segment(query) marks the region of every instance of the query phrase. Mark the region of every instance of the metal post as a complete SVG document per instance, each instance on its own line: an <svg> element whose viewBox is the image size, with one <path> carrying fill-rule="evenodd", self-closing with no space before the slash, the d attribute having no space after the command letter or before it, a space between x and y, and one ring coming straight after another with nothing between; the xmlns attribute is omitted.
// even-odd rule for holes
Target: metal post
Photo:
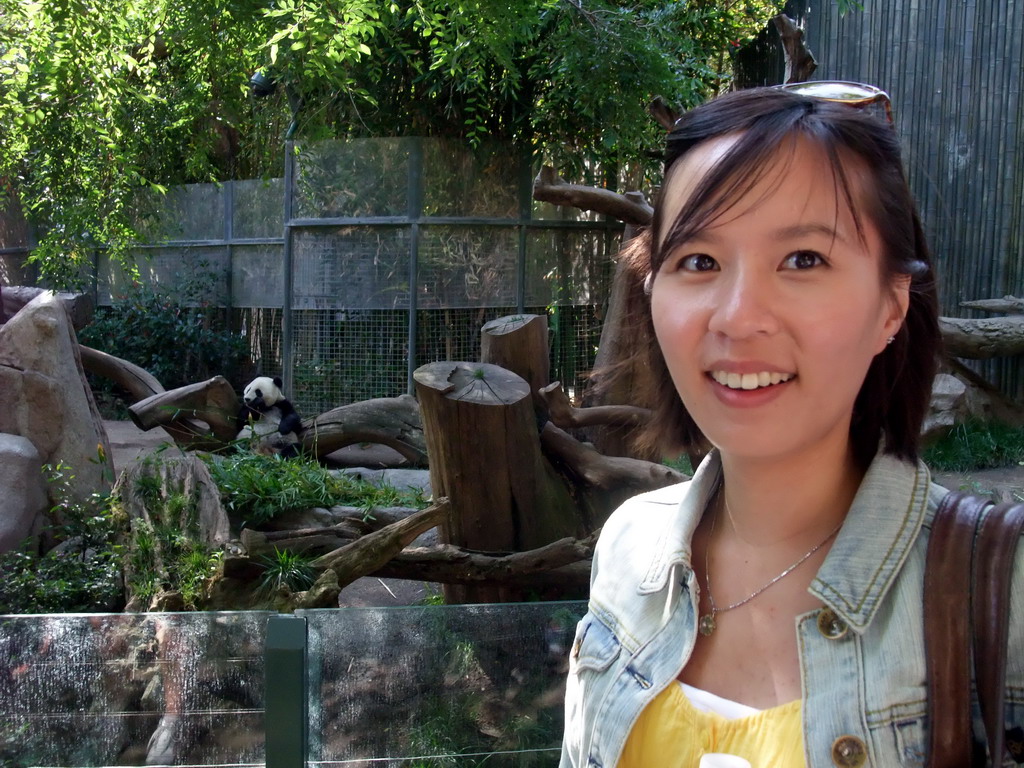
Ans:
<svg viewBox="0 0 1024 768"><path fill-rule="evenodd" d="M267 627L264 658L265 670L265 748L266 768L304 768L308 751L308 700L306 679L307 657L307 626L305 618L286 615L270 617Z"/></svg>
<svg viewBox="0 0 1024 768"><path fill-rule="evenodd" d="M423 155L422 138L412 138L408 170L407 206L410 223L408 290L408 304L407 391L410 395L415 393L413 375L416 365L416 360L418 261L418 253L420 238L420 219L422 215L423 181Z"/></svg>
<svg viewBox="0 0 1024 768"><path fill-rule="evenodd" d="M516 300L517 312L521 314L525 313L526 263L528 228L528 223L532 217L532 197L533 179L532 154L527 147L521 151L519 182L519 207L518 242L516 288Z"/></svg>
<svg viewBox="0 0 1024 768"><path fill-rule="evenodd" d="M284 216L283 249L283 291L282 316L282 376L285 392L294 397L293 383L294 373L293 346L293 320L292 316L293 296L293 277L292 232L295 162L294 141L289 140L285 142Z"/></svg>
<svg viewBox="0 0 1024 768"><path fill-rule="evenodd" d="M228 326L231 330L231 310L233 306L233 242L234 237L233 230L233 219L235 207L235 180L228 180L224 185L224 209L225 213L223 235L226 245L227 271L227 294Z"/></svg>

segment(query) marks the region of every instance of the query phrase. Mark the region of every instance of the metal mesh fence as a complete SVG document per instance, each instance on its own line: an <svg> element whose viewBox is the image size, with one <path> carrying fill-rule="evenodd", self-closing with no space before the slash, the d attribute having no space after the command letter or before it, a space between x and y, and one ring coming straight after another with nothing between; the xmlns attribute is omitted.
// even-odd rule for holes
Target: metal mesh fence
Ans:
<svg viewBox="0 0 1024 768"><path fill-rule="evenodd" d="M282 375L301 414L310 415L363 399L393 396L409 390L413 368L437 360L479 360L481 326L494 318L524 312L549 315L552 376L578 394L594 361L621 225L594 215L531 201L532 164L511 146L492 144L471 151L456 141L398 138L319 142L288 148L286 178L181 186L158 200L159 212L138 222L150 243L134 251L137 274L111 263L103 251L97 255L95 285L98 306L109 306L139 281L189 307L204 307L205 321L244 338L252 362L250 374ZM7 284L31 282L23 266L26 236L10 216L0 259L0 280Z"/></svg>

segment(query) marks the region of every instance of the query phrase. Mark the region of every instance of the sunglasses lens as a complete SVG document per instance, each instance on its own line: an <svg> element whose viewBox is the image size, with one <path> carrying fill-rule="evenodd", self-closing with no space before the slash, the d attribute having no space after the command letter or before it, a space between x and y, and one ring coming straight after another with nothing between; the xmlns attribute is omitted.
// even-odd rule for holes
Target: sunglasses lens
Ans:
<svg viewBox="0 0 1024 768"><path fill-rule="evenodd" d="M811 81L807 82L787 84L779 87L785 90L812 97L835 101L855 103L874 99L880 97L888 98L884 91L873 86L859 83L832 81Z"/></svg>

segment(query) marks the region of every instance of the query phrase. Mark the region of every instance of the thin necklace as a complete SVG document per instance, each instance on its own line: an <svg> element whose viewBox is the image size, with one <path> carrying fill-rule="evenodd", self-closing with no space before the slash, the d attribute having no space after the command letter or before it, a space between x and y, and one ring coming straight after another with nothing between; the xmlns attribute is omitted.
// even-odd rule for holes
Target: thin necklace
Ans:
<svg viewBox="0 0 1024 768"><path fill-rule="evenodd" d="M842 526L842 521L819 543L809 550L795 562L765 584L743 599L722 608L717 608L712 592L710 570L710 552L717 514L712 519L711 527L708 538L708 543L705 549L705 572L710 613L705 614L699 619L698 628L702 636L710 636L716 628L716 622L715 618L717 614L729 611L744 605L784 578L796 569L835 536ZM726 512L731 515L723 490L722 497Z"/></svg>

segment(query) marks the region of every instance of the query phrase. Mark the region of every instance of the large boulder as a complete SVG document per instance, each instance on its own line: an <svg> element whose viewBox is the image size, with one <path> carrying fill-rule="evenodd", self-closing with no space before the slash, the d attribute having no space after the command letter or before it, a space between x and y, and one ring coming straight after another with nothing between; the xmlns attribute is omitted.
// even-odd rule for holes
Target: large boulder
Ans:
<svg viewBox="0 0 1024 768"><path fill-rule="evenodd" d="M0 553L16 548L26 539L37 534L37 524L47 507L46 482L41 472L42 460L34 445L27 438L17 435L0 433L0 524Z"/></svg>
<svg viewBox="0 0 1024 768"><path fill-rule="evenodd" d="M76 336L64 304L53 293L45 292L31 301L0 328L0 390L4 395L4 406L0 411L0 432L21 436L32 442L44 464L68 466L74 479L69 485L70 501L83 501L94 493L108 490L113 477L110 447L100 416L82 366ZM50 497L51 505L62 500Z"/></svg>

